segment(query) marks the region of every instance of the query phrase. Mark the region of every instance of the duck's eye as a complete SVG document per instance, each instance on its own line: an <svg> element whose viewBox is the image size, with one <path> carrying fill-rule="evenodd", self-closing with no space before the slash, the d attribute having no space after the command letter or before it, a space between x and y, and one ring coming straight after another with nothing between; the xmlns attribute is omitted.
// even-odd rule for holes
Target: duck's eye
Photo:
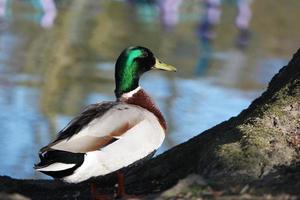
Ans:
<svg viewBox="0 0 300 200"><path fill-rule="evenodd" d="M142 57L148 57L148 53L144 51L142 55Z"/></svg>

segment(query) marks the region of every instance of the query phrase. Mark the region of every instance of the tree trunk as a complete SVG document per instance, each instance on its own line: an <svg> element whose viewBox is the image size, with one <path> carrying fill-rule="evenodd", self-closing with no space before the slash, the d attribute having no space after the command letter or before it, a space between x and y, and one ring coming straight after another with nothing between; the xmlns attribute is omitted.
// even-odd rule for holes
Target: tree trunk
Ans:
<svg viewBox="0 0 300 200"><path fill-rule="evenodd" d="M267 90L246 109L238 115L204 132L184 143L177 146L157 157L141 165L128 168L126 176L126 191L130 194L144 195L163 191L173 186L181 179L191 174L197 174L202 176L216 188L226 188L236 186L241 188L247 184L251 186L255 192L266 191L275 193L282 192L299 195L300 185L300 85L300 49L289 63L289 64L281 69L279 73L274 76L269 85ZM88 181L80 184L66 184L55 181L29 180L17 180L6 177L1 177L0 191L9 192L16 192L35 199L50 199L65 198L89 198L89 190ZM114 174L95 179L102 191L112 192L116 180Z"/></svg>

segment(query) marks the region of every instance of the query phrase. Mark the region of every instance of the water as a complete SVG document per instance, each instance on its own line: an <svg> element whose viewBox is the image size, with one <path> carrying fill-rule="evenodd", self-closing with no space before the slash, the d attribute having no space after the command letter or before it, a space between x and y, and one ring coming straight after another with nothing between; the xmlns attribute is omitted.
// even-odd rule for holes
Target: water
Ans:
<svg viewBox="0 0 300 200"><path fill-rule="evenodd" d="M298 35L300 27L296 26L300 15L297 9L300 5L299 1L249 1L222 1L221 5L212 6L197 0L185 1L180 0L164 1L98 1L94 0L86 1L41 1L37 0L25 1L0 0L0 159L0 175L7 175L18 178L47 178L32 170L33 163L37 162L37 153L39 149L53 139L58 131L62 128L86 105L103 100L113 100L114 81L113 76L115 59L124 47L137 44L149 47L162 60L177 67L178 72L174 74L159 72L148 73L141 79L141 85L155 100L166 117L169 127L169 133L159 153L164 151L237 114L248 106L266 87L269 80L289 59L299 46L300 42ZM264 10L272 10L272 13Z"/></svg>

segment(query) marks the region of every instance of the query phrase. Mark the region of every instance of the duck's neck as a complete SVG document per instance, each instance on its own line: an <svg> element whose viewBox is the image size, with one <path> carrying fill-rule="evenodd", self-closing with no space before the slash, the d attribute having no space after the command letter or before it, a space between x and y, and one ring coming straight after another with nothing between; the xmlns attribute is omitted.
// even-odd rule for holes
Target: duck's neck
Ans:
<svg viewBox="0 0 300 200"><path fill-rule="evenodd" d="M137 93L141 90L143 89L139 86L137 87L131 91L126 93L123 93L120 98L121 99L128 99L132 97L133 95Z"/></svg>
<svg viewBox="0 0 300 200"><path fill-rule="evenodd" d="M118 97L118 101L125 102L125 103L137 105L153 113L158 119L162 127L163 127L165 131L167 128L166 122L162 114L152 99L141 87L137 87L137 88L127 93L122 94L122 95L119 99Z"/></svg>

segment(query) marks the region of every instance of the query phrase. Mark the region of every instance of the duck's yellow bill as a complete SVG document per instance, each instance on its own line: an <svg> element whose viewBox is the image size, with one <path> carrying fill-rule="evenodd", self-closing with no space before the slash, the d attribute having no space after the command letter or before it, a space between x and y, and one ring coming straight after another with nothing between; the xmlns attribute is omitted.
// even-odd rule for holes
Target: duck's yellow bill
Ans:
<svg viewBox="0 0 300 200"><path fill-rule="evenodd" d="M177 70L176 68L170 65L166 64L162 62L158 59L156 57L156 62L154 66L153 65L153 69L163 70L168 71L176 72Z"/></svg>

